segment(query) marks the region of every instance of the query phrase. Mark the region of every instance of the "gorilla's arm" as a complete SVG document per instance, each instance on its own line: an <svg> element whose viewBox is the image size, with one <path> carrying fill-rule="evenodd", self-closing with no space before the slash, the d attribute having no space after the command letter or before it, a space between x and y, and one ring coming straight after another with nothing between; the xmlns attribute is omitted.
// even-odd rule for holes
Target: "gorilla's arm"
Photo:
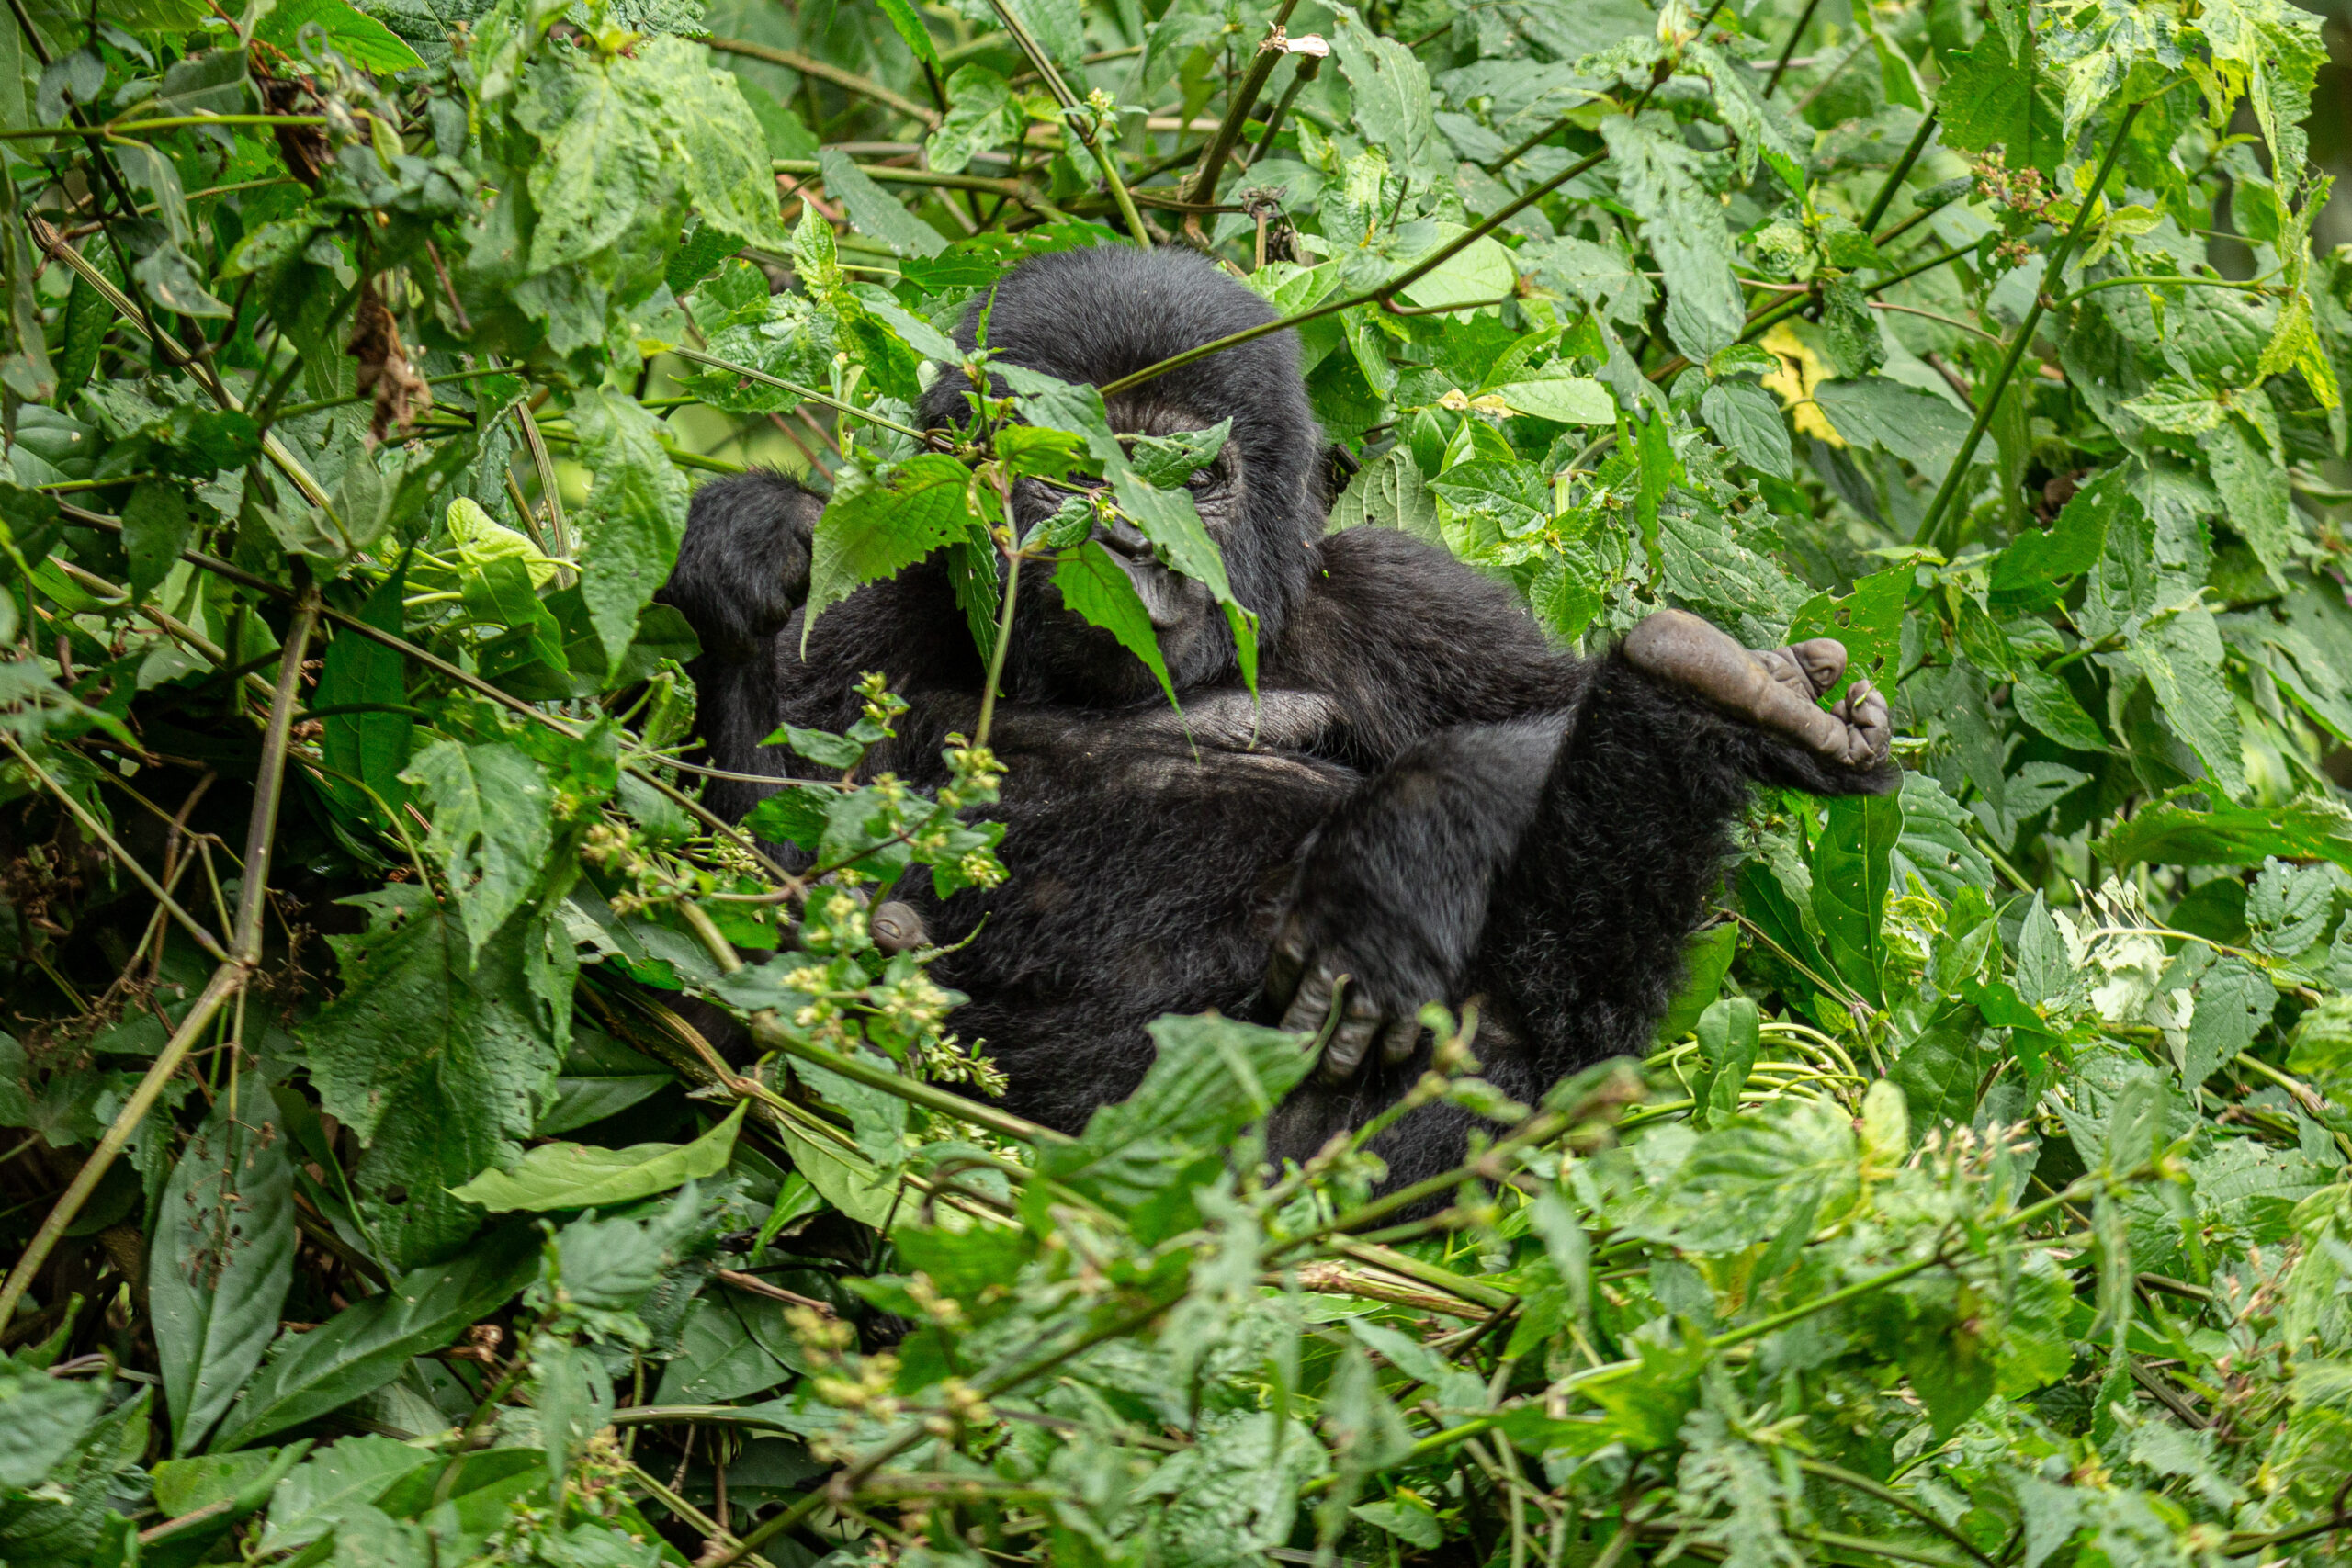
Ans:
<svg viewBox="0 0 2352 1568"><path fill-rule="evenodd" d="M784 475L757 471L707 482L693 497L677 562L657 598L681 612L699 639L701 653L687 670L697 687L697 712L709 763L730 772L779 774L783 761L758 746L779 720L783 705L775 642L807 595L813 532L824 502ZM738 819L760 798L760 786L714 778L705 789L705 803L730 821Z"/></svg>

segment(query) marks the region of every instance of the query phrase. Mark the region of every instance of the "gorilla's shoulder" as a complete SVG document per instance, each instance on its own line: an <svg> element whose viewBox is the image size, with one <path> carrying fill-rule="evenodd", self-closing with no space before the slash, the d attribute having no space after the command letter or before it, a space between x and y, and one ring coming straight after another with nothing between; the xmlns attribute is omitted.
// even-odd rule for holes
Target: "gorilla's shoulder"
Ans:
<svg viewBox="0 0 2352 1568"><path fill-rule="evenodd" d="M1405 611L1415 620L1468 615L1481 629L1533 631L1532 624L1510 587L1472 570L1445 550L1395 527L1368 524L1328 535L1316 545L1317 569L1310 596L1327 607L1343 607L1351 620L1378 622Z"/></svg>

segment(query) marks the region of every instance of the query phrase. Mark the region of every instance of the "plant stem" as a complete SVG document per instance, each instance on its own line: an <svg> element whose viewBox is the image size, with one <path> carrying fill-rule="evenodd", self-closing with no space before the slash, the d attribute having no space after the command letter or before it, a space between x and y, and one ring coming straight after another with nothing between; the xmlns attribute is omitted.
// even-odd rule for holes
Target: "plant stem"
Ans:
<svg viewBox="0 0 2352 1568"><path fill-rule="evenodd" d="M1867 215L1860 221L1860 227L1866 234L1875 230L1905 178L1924 151L1934 131L1938 118L1936 111L1930 110L1923 116L1914 137L1879 190Z"/></svg>
<svg viewBox="0 0 2352 1568"><path fill-rule="evenodd" d="M198 1038L209 1028L222 1004L243 987L245 968L232 961L220 964L73 1180L49 1213L0 1290L0 1326L9 1323L29 1284L97 1185L154 1104L164 1084L177 1072Z"/></svg>
<svg viewBox="0 0 2352 1568"><path fill-rule="evenodd" d="M992 649L974 739L974 746L986 746L991 727L994 708L1012 636L1013 612L1023 556L1017 549L1009 552L1005 588L995 644Z"/></svg>
<svg viewBox="0 0 2352 1568"><path fill-rule="evenodd" d="M71 794L56 782L24 749L13 735L0 730L0 739L42 786L54 795L83 829L101 843L182 927L203 952L217 963L229 963L230 954L208 930L184 908L169 894Z"/></svg>
<svg viewBox="0 0 2352 1568"><path fill-rule="evenodd" d="M267 878L303 660L322 611L317 589L306 588L300 593L284 649L258 762L256 794L250 822L237 917L232 942L236 963L250 971L260 960Z"/></svg>
<svg viewBox="0 0 2352 1568"><path fill-rule="evenodd" d="M1283 0L1242 80L1232 93L1225 114L1213 135L1183 194L1183 199L1195 204L1212 204L1227 162L1249 114L1286 51L1279 44L1297 0Z"/></svg>
<svg viewBox="0 0 2352 1568"><path fill-rule="evenodd" d="M1788 68L1800 41L1810 24L1819 4L1819 0L1807 0L1804 7L1788 37L1760 96L1768 99L1772 96Z"/></svg>
<svg viewBox="0 0 2352 1568"><path fill-rule="evenodd" d="M2051 295L2045 288L2029 310L1991 385L1984 390L1980 407L1917 531L1917 540L1931 548L1947 547L1946 523L1957 515L1956 502L1974 453L2034 337ZM2109 176L2143 105L2136 102L2126 108L2073 224L2049 256L2044 277L2049 288L2063 288L2064 267L2100 200Z"/></svg>
<svg viewBox="0 0 2352 1568"><path fill-rule="evenodd" d="M1148 250L1152 243L1118 168L1116 153L1102 145L1087 107L1074 95L1054 63L1005 0L989 0L992 9L1062 107L1066 127L1077 133L1095 158L1134 243Z"/></svg>
<svg viewBox="0 0 2352 1568"><path fill-rule="evenodd" d="M910 437L942 450L952 450L952 446L932 434L901 424L806 386L696 350L676 347L668 352L690 362L741 377L793 393L804 400Z"/></svg>
<svg viewBox="0 0 2352 1568"><path fill-rule="evenodd" d="M736 39L705 36L698 40L714 51L758 60L786 67L805 76L824 80L849 92L876 101L933 130L944 121L940 113L842 67L792 51Z"/></svg>

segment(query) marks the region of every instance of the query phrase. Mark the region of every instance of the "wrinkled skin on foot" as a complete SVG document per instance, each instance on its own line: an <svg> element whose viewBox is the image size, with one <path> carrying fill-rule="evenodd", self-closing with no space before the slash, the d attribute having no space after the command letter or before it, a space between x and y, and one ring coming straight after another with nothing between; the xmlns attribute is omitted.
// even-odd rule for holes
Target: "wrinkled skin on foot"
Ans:
<svg viewBox="0 0 2352 1568"><path fill-rule="evenodd" d="M1700 617L1676 609L1653 614L1628 635L1622 647L1629 661L1656 679L1679 685L1733 717L1744 719L1805 747L1831 766L1860 770L1885 761L1893 735L1886 703L1867 680L1858 680L1835 707L1824 710L1817 700L1843 677L1848 661L1845 648L1833 638L1817 638L1771 650L1750 650Z"/></svg>

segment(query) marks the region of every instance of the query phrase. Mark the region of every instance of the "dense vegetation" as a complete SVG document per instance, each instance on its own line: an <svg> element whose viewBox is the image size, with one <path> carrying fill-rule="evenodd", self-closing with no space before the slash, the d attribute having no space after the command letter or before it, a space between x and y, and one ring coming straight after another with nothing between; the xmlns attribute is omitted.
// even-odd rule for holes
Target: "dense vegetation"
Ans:
<svg viewBox="0 0 2352 1568"><path fill-rule="evenodd" d="M2317 25L2276 0L11 0L0 72L6 595L0 595L0 1560L33 1564L853 1563L1914 1563L1934 1568L2333 1562L2352 1517L2352 616L2343 586L2352 263L2309 251L2325 186L2305 158ZM1213 1018L1163 1020L1151 1078L1071 1141L961 1097L993 1071L917 953L885 956L865 911L898 878L996 883L985 718L936 800L854 771L895 711L880 684L857 733L787 739L842 782L776 796L751 826L814 852L797 878L697 807L684 625L652 604L700 475L781 461L834 496L817 546L820 604L940 548L957 552L976 639L1010 622L1003 564L1057 574L1147 659L1148 626L1074 514L1016 539L1002 519L1012 475L1115 472L1114 502L1188 575L1223 581L1181 481L1196 450L1119 453L1092 394L1027 376L960 432L918 432L910 411L964 304L1026 254L1145 241L1207 245L1298 323L1318 417L1362 460L1333 524L1408 528L1514 584L1560 639L1597 645L1660 604L1692 607L1758 646L1831 631L1897 702L1905 787L1881 801L1759 798L1688 991L1647 1062L1603 1065L1521 1108L1479 1083L1460 1020L1421 1089L1486 1110L1501 1129L1460 1173L1384 1199L1360 1150L1260 1168L1246 1129L1306 1068L1300 1039ZM766 1055L730 1065L663 1002L685 991L740 1012Z"/></svg>

